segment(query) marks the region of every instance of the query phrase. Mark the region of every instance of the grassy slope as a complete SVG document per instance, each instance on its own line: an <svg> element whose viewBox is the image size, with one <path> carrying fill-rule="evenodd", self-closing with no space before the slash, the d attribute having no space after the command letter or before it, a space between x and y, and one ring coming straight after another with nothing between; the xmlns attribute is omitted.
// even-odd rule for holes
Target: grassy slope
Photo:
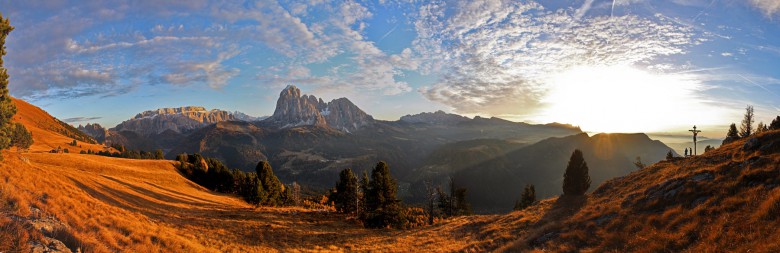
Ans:
<svg viewBox="0 0 780 253"><path fill-rule="evenodd" d="M67 148L70 153L78 153L82 150L88 150L99 151L103 150L103 145L96 144L92 144L82 141L77 141L78 146L70 146L69 144L74 140L73 136L77 138L89 138L87 136L74 129L66 127L60 121L53 117L43 110L28 103L22 100L11 98L17 107L17 114L13 117L13 121L22 123L32 134L35 143L30 147L30 152L47 152L58 147Z"/></svg>
<svg viewBox="0 0 780 253"><path fill-rule="evenodd" d="M581 250L599 252L611 251L622 252L632 251L649 252L780 252L780 233L776 233L780 225L780 130L757 135L756 149L744 148L747 140L743 139L694 158L660 162L626 176L608 181L586 198L560 198L543 211L545 217L522 235L516 242L503 249L508 252L538 249L557 251Z"/></svg>
<svg viewBox="0 0 780 253"><path fill-rule="evenodd" d="M65 226L52 237L62 241L69 247L98 252L126 251L145 252L162 251L166 252L295 251L356 251L437 252L469 249L478 250L492 249L513 239L515 235L505 232L519 229L530 224L518 214L466 217L450 220L423 229L403 231L395 230L368 230L342 216L297 208L255 208L232 196L216 194L194 184L179 174L171 161L135 160L114 158L92 155L43 153L73 140L54 130L56 120L44 111L17 99L19 110L15 120L23 123L32 131L35 142L30 153L3 152L6 159L0 164L0 227L7 228L14 223L11 218L37 219L50 216ZM41 237L40 233L21 230L9 235L7 229L0 231L0 239L31 235L33 239ZM82 144L85 149L100 147Z"/></svg>
<svg viewBox="0 0 780 253"><path fill-rule="evenodd" d="M207 191L180 176L170 161L130 160L90 155L4 152L6 159L0 165L0 226L10 223L9 217L29 217L52 216L67 225L56 237L70 246L99 252L116 251L154 252L251 251L372 251L413 252L488 251L498 248L509 252L539 250L567 251L575 249L597 251L743 251L780 252L780 234L776 233L780 217L780 130L758 136L759 147L769 147L762 151L743 150L744 140L727 145L699 157L660 162L626 176L608 181L588 197L547 199L528 209L503 215L485 215L454 218L426 228L405 231L391 230L366 230L341 216L296 208L254 208L235 198ZM55 133L41 133L35 138L57 138ZM0 229L0 239L6 238Z"/></svg>

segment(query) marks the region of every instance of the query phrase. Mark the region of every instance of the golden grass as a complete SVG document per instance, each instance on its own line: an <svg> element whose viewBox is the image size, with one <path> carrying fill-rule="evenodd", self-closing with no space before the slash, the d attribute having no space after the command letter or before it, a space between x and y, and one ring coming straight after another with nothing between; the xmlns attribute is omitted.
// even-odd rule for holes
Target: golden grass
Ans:
<svg viewBox="0 0 780 253"><path fill-rule="evenodd" d="M66 136L57 131L66 131L66 129L57 123L54 117L53 117L43 110L22 100L11 98L17 107L17 112L13 119L14 122L22 123L32 134L34 142L28 151L37 153L44 152L48 152L58 147L67 148L70 153L78 153L82 150L86 151L90 149L96 152L103 150L103 145L97 144L91 144L84 142L78 142L76 147L68 145L75 139Z"/></svg>
<svg viewBox="0 0 780 253"><path fill-rule="evenodd" d="M588 195L587 203L580 207L569 204L561 206L574 206L578 209L575 213L561 217L557 220L542 220L539 225L532 227L522 238L501 250L509 252L542 249L557 251L632 252L780 252L780 150L780 146L763 151L746 151L742 149L745 139L725 146L694 158L663 161L626 176L608 181L592 194ZM780 130L757 135L762 146L774 142L780 145ZM554 207L545 211L549 216L563 211ZM539 240L546 234L552 234L549 240Z"/></svg>
<svg viewBox="0 0 780 253"><path fill-rule="evenodd" d="M88 252L133 251L138 252L325 252L366 251L393 252L415 252L488 251L511 241L540 218L529 212L516 212L505 215L487 215L456 218L423 228L408 230L374 230L362 228L357 222L336 214L300 208L255 208L234 197L208 191L183 178L175 169L171 161L135 160L88 155L35 153L21 154L5 151L6 160L0 167L0 181L4 187L3 194L14 203L13 215L25 217L30 216L30 207L37 208L65 223L68 229L61 237L69 237L68 247L78 247Z"/></svg>

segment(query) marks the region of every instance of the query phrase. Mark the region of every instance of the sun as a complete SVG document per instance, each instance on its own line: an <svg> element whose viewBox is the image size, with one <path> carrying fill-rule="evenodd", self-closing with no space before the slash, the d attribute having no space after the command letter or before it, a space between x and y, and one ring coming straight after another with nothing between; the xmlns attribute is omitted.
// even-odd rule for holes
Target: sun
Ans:
<svg viewBox="0 0 780 253"><path fill-rule="evenodd" d="M649 132L664 131L696 124L711 124L719 122L721 111L712 109L702 98L701 94L706 88L695 75L685 74L654 73L627 65L615 65L613 66L587 66L575 67L556 75L549 76L546 81L550 88L542 100L543 108L534 121L543 122L558 122L579 125L583 131L592 132Z"/></svg>

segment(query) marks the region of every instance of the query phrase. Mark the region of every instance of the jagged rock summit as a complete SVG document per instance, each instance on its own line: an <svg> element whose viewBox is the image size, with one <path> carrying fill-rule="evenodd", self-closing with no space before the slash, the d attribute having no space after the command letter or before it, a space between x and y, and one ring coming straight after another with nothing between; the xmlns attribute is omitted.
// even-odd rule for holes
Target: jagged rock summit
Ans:
<svg viewBox="0 0 780 253"><path fill-rule="evenodd" d="M198 106L187 106L176 108L162 108L154 110L145 111L136 115L134 118L123 122L118 125L112 130L121 131L132 131L144 136L149 136L161 133L167 130L171 130L178 133L186 132L200 128L207 125L223 121L234 120L233 114L229 112L215 109L210 111Z"/></svg>
<svg viewBox="0 0 780 253"><path fill-rule="evenodd" d="M107 137L110 135L108 130L97 123L91 124L89 123L84 126L80 125L79 125L77 129L82 132L92 137L97 141L100 143L104 143Z"/></svg>
<svg viewBox="0 0 780 253"><path fill-rule="evenodd" d="M286 128L300 126L317 126L328 127L347 132L351 132L373 123L374 119L355 105L347 98L339 98L326 103L312 95L301 95L300 89L293 85L288 85L280 94L274 114L265 120L266 123L279 128Z"/></svg>

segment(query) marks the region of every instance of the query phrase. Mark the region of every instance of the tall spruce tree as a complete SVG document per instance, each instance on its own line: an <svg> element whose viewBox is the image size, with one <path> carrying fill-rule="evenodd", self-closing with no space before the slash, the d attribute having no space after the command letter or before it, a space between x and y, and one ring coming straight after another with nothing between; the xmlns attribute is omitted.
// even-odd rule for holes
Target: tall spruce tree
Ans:
<svg viewBox="0 0 780 253"><path fill-rule="evenodd" d="M583 195L591 185L591 179L588 173L588 167L586 162L584 159L583 154L579 149L575 149L568 163L564 176L563 187L563 191L565 195Z"/></svg>
<svg viewBox="0 0 780 253"><path fill-rule="evenodd" d="M740 126L740 136L743 138L747 137L754 133L754 129L753 129L752 125L754 121L754 111L753 106L748 105L746 108L746 111Z"/></svg>
<svg viewBox="0 0 780 253"><path fill-rule="evenodd" d="M284 188L280 181L274 174L270 164L266 161L260 161L256 167L257 179L257 187L256 191L259 199L258 203L261 205L277 206L283 204L282 198L283 196Z"/></svg>
<svg viewBox="0 0 780 253"><path fill-rule="evenodd" d="M375 167L371 174L371 178L366 196L366 218L364 221L364 226L372 228L381 228L391 226L397 226L402 224L403 220L400 203L396 196L397 192L397 185L396 180L392 178L388 164L381 160Z"/></svg>
<svg viewBox="0 0 780 253"><path fill-rule="evenodd" d="M339 179L336 184L335 191L332 199L338 212L345 213L353 213L357 212L358 192L358 177L348 168L341 171L339 175Z"/></svg>
<svg viewBox="0 0 780 253"><path fill-rule="evenodd" d="M10 23L9 19L4 19L0 13L0 150L9 148L12 141L11 137L13 125L11 124L12 116L16 113L17 109L10 98L8 87L8 77L7 70L4 66L3 58L6 54L5 47L5 40L7 36L14 28Z"/></svg>

